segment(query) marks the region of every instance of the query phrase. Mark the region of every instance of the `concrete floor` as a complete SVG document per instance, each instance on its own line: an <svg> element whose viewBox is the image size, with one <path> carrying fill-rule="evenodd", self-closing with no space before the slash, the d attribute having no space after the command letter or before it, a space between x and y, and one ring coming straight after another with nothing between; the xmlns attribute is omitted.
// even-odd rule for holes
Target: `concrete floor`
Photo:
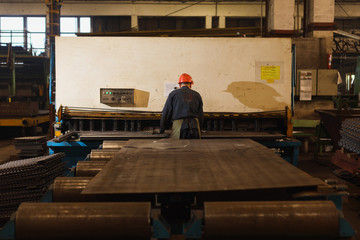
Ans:
<svg viewBox="0 0 360 240"><path fill-rule="evenodd" d="M319 178L323 180L328 179L336 179L339 184L344 184L348 186L349 197L344 197L344 203L343 210L345 218L349 221L353 228L360 234L360 186L355 185L347 181L336 176L333 172L336 168L330 162L331 153L325 156L320 157L319 160L315 161L312 153L300 153L299 160L299 165L298 167L313 176ZM15 159L16 155L19 151L15 149L12 140L6 139L0 139L0 164ZM360 236L358 236L354 239L360 239Z"/></svg>

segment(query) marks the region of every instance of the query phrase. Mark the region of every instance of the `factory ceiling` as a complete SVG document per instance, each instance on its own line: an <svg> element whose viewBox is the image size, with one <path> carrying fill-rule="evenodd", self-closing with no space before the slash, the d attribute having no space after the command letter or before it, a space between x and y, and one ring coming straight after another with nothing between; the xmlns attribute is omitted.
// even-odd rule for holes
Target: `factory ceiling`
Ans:
<svg viewBox="0 0 360 240"><path fill-rule="evenodd" d="M108 2L106 3L126 2L142 2L146 1L161 2L209 2L264 2L267 0L199 0L148 0L63 0L63 2L74 3L83 3L87 2L96 3L103 3ZM44 3L44 0L0 0L0 3ZM335 0L336 3L360 3L360 1L358 0ZM297 2L302 2L305 0L294 0Z"/></svg>

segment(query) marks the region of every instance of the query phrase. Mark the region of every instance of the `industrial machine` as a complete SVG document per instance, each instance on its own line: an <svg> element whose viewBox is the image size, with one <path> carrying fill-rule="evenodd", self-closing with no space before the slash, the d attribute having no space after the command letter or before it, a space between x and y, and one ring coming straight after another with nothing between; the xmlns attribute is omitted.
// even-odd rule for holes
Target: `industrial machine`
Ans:
<svg viewBox="0 0 360 240"><path fill-rule="evenodd" d="M47 85L48 59L44 56L34 56L24 48L19 46L14 46L11 43L7 44L1 44L0 49L0 126L3 132L13 132L16 130L23 134L34 134L36 126L47 130L49 122L48 110L46 110L47 106Z"/></svg>
<svg viewBox="0 0 360 240"><path fill-rule="evenodd" d="M50 153L64 152L68 175L75 177L57 178L42 203L25 203L20 206L15 216L0 233L7 234L7 239L166 239L261 239L335 239L352 237L356 234L341 214L343 193L296 168L299 142L291 138L292 129L291 120L293 85L295 81L294 56L290 39L191 38L159 38L141 37L113 38L99 37L63 38L56 38L56 111L55 138L49 141ZM184 72L191 74L195 82L194 88L203 97L205 118L201 140L172 140L167 138L167 134L154 134L154 129L158 128L162 108L168 95L176 86L178 76ZM275 153L274 149L282 154L291 165Z"/></svg>
<svg viewBox="0 0 360 240"><path fill-rule="evenodd" d="M343 217L341 211L343 193L287 163L272 151L264 146L249 139L155 140L138 140L111 142L112 151L105 147L103 152L117 152L111 160L98 161L91 164L93 160L83 161L93 166L92 173L86 177L62 177L55 180L51 191L52 195L44 203L23 203L19 208L13 220L6 225L0 235L7 229L8 237L3 239L43 239L171 239L175 238L188 239L332 239L350 238L356 234ZM84 174L84 169L79 162L75 172ZM94 173L94 168L98 168L98 174ZM105 141L104 146L110 144Z"/></svg>
<svg viewBox="0 0 360 240"><path fill-rule="evenodd" d="M165 136L153 136L154 129L158 128L162 109L169 93L177 87L177 79L184 72L190 73L195 83L192 88L201 94L204 104L205 119L203 127L203 138L249 138L265 142L267 146L292 148L284 152L296 152L300 143L292 140L282 141L292 135L291 114L293 86L295 79L293 58L295 53L292 49L291 39L263 39L192 37L91 37L63 38L56 39L56 106L57 118L55 126L55 140L48 143L53 152L64 151L83 151L85 156L100 145L103 140L116 140L138 138L159 138ZM77 141L73 141L74 133L77 137ZM72 141L66 141L66 137L71 137ZM75 154L68 153L67 158ZM80 159L69 161L76 163Z"/></svg>

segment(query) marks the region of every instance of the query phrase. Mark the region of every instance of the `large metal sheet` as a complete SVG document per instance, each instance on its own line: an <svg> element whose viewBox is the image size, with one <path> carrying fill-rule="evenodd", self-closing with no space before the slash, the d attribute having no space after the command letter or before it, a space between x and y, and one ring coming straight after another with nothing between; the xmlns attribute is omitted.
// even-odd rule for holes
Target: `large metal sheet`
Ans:
<svg viewBox="0 0 360 240"><path fill-rule="evenodd" d="M319 184L318 180L288 163L266 147L249 139L185 140L178 140L165 139L161 140L130 140L124 147L89 184L83 193L102 194L153 193L178 192L203 192L260 189L295 187L306 186L315 186Z"/></svg>

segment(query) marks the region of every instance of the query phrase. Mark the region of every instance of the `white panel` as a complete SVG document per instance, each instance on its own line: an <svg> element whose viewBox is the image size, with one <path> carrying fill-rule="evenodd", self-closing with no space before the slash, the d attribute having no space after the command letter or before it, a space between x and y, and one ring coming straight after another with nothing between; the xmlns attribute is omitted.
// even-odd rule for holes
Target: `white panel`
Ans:
<svg viewBox="0 0 360 240"><path fill-rule="evenodd" d="M226 26L226 17L224 16L219 16L219 28L225 28Z"/></svg>
<svg viewBox="0 0 360 240"><path fill-rule="evenodd" d="M197 91L202 95L204 103L204 111L211 112L248 112L278 110L282 110L291 103L291 40L282 38L190 38L120 37L89 37L71 38L57 37L56 42L56 105L96 108L105 108L110 109L111 107L100 103L99 88L135 88L150 93L148 108L125 108L130 110L161 111L166 100L164 92L166 84L177 82L179 76L184 72L188 73L192 76L195 83L193 89ZM255 62L282 62L283 83L256 82Z"/></svg>
<svg viewBox="0 0 360 240"><path fill-rule="evenodd" d="M206 16L206 20L205 18L206 22L205 27L207 29L211 29L212 27L212 16Z"/></svg>
<svg viewBox="0 0 360 240"><path fill-rule="evenodd" d="M131 18L131 29L134 30L138 30L139 26L138 28L138 16L134 15L132 15Z"/></svg>
<svg viewBox="0 0 360 240"><path fill-rule="evenodd" d="M294 28L294 19L295 1L293 0L270 0L270 22L274 24L270 26L270 30L293 30Z"/></svg>
<svg viewBox="0 0 360 240"><path fill-rule="evenodd" d="M335 9L335 1L333 0L313 0L312 7L314 8L313 12L314 16L311 17L312 22L332 22L334 21Z"/></svg>
<svg viewBox="0 0 360 240"><path fill-rule="evenodd" d="M261 15L261 3L257 2L239 2L235 3L218 3L217 12L218 16L227 16L232 17L230 16L255 17L260 17ZM265 1L263 1L262 5L263 13L265 13Z"/></svg>

